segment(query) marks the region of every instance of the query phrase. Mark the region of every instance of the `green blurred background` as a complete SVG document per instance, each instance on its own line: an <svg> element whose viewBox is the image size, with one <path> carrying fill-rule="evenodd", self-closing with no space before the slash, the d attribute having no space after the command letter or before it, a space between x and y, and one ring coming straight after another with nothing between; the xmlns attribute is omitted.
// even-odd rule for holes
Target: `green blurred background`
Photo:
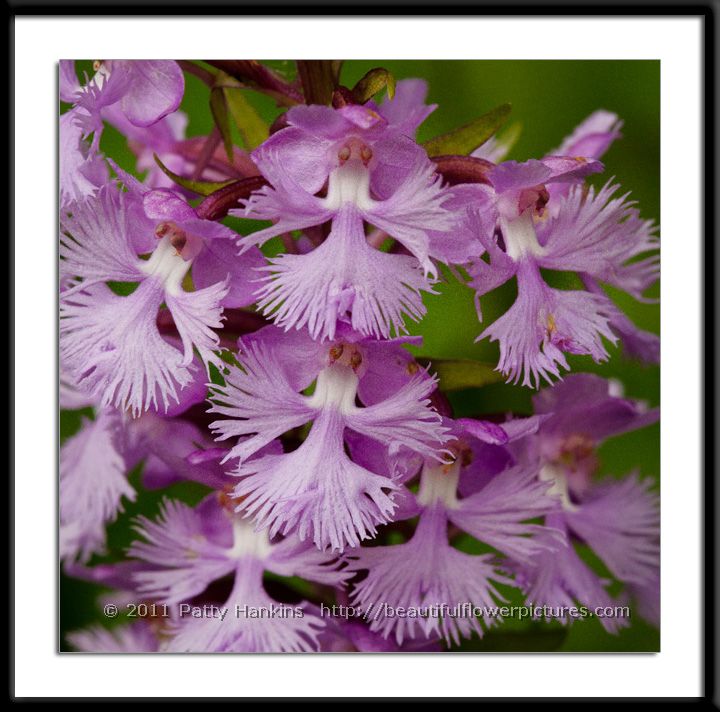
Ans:
<svg viewBox="0 0 720 712"><path fill-rule="evenodd" d="M557 146L587 115L600 108L616 112L624 120L623 136L603 158L607 172L592 181L600 184L613 175L639 204L644 217L659 220L660 63L656 61L346 61L340 81L351 88L369 69L382 65L398 78L422 77L429 83L429 101L440 105L421 127L418 138L422 141L459 126L505 102L513 104L508 126L519 123L522 131L508 158L519 160L540 157ZM631 627L614 636L606 633L597 619L589 619L565 628L557 624L537 624L508 620L480 641L468 641L460 650L513 651L659 651L660 632L635 617ZM467 358L496 363L498 345L473 341L483 328L478 324L471 291L449 277L439 288L440 295L424 297L429 312L423 321L409 330L424 337L424 346L415 350L418 355L433 358ZM659 424L609 441L601 449L601 474L616 476L635 470L660 480ZM569 358L574 370L592 371L622 381L627 395L645 400L652 406L659 405L659 369L624 359L620 350L610 346L610 360L598 366L586 357ZM505 412L530 413L532 392L520 387L498 384L454 393L451 399L458 416ZM106 624L96 600L104 589L61 576L60 645L65 650L64 633L92 623ZM189 115L188 136L207 134L212 127L208 88L197 78L186 75L186 93L181 109ZM110 529L107 561L117 560L130 539L129 520L138 513L155 514L162 493L141 494ZM659 334L659 305L640 304L615 290L610 294L637 325ZM109 127L103 135L101 148L125 169L134 170L134 158L121 135ZM482 301L487 324L500 315L514 299L515 287L507 284ZM281 112L268 98L248 91L248 98L268 124ZM202 490L192 485L177 485L168 493L192 503L202 496ZM79 413L61 413L61 441L73 433L80 425ZM269 64L290 77L294 72L294 62L277 61ZM90 62L79 62L78 69L90 72ZM650 296L659 296L659 287L655 287ZM130 479L138 485L137 471ZM239 221L228 222L237 228Z"/></svg>

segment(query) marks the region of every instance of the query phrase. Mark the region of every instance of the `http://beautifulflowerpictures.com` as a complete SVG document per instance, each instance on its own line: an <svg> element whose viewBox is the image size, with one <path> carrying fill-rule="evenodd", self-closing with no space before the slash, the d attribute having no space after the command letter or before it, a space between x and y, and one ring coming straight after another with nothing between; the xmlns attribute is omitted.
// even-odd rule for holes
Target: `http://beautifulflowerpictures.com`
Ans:
<svg viewBox="0 0 720 712"><path fill-rule="evenodd" d="M659 649L660 555L658 464L659 238L656 203L648 210L624 175L634 175L651 195L658 141L631 122L658 118L656 104L638 108L627 95L602 94L603 63L106 60L59 63L59 338L61 437L59 472L59 555L61 562L61 649L85 652L417 652ZM543 105L528 77L547 75L547 91L577 97L576 106ZM630 70L656 77L656 62L640 62Z"/></svg>

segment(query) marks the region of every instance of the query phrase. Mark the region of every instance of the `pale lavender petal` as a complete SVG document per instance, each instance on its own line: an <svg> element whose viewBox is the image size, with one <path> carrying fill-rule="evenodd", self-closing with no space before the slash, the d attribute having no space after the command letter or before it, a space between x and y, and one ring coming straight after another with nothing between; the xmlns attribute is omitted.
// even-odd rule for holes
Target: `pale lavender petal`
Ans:
<svg viewBox="0 0 720 712"><path fill-rule="evenodd" d="M312 105L301 105L293 107L287 112L287 119L290 127L296 127L305 133L329 140L335 140L345 137L356 126L340 112L330 107L314 104Z"/></svg>
<svg viewBox="0 0 720 712"><path fill-rule="evenodd" d="M536 412L548 415L542 425L541 433L545 439L560 438L581 434L598 443L612 436L631 431L658 422L660 409L649 409L644 403L622 397L613 391L613 383L593 374L570 374L551 388L545 388L532 399Z"/></svg>
<svg viewBox="0 0 720 712"><path fill-rule="evenodd" d="M294 537L287 537L279 543L273 546L272 552L265 561L266 569L280 576L296 576L325 585L337 587L342 586L352 574L344 570L338 570L340 562L335 554L321 551L309 542L304 542Z"/></svg>
<svg viewBox="0 0 720 712"><path fill-rule="evenodd" d="M160 221L169 220L181 222L187 220L192 220L198 218L193 208L174 191L166 189L153 189L146 192L142 195L143 204L143 208L148 218L154 221Z"/></svg>
<svg viewBox="0 0 720 712"><path fill-rule="evenodd" d="M271 184L262 188L251 195L243 209L231 210L229 214L238 217L245 217L261 220L273 220L274 225L241 238L239 242L243 247L262 244L271 238L295 230L299 230L322 224L332 217L333 212L324 206L322 200L316 197L290 175L285 172L279 155L271 153L264 162L263 173Z"/></svg>
<svg viewBox="0 0 720 712"><path fill-rule="evenodd" d="M546 181L548 184L574 182L579 181L593 174L599 173L604 170L604 165L599 161L582 157L557 156L549 155L542 159L543 164L551 170L551 175Z"/></svg>
<svg viewBox="0 0 720 712"><path fill-rule="evenodd" d="M448 510L448 518L461 529L481 541L491 545L499 551L519 561L530 562L542 552L566 546L563 533L528 521L559 510L560 504L558 499L548 494L548 483L540 481L537 476L537 468L527 467L514 467L492 478L489 483L478 492L460 501L457 508Z"/></svg>
<svg viewBox="0 0 720 712"><path fill-rule="evenodd" d="M67 103L75 103L77 94L81 91L81 86L76 73L74 60L59 60L59 96L61 100Z"/></svg>
<svg viewBox="0 0 720 712"><path fill-rule="evenodd" d="M90 144L83 139L83 131L77 120L77 110L70 110L61 116L59 120L59 178L60 200L61 206L65 207L95 194L109 179L109 174L106 163L101 156L92 150Z"/></svg>
<svg viewBox="0 0 720 712"><path fill-rule="evenodd" d="M659 364L660 360L660 340L657 334L639 329L627 316L618 310L610 323L613 330L620 338L626 355L631 358L636 358L646 363ZM588 291L605 296L604 290L594 278L584 273L581 278Z"/></svg>
<svg viewBox="0 0 720 712"><path fill-rule="evenodd" d="M341 551L347 546L358 546L361 540L375 536L377 525L389 521L394 508L390 493L399 487L392 480L368 471L352 462L344 452L343 441L344 419L335 409L327 409L320 412L306 440L293 452L278 456L269 456L244 463L237 472L241 479L233 494L243 498L243 507L256 520L258 528L269 527L271 536L278 532L285 534L296 533L301 540L312 539L318 548Z"/></svg>
<svg viewBox="0 0 720 712"><path fill-rule="evenodd" d="M541 160L533 159L521 163L516 161L506 161L495 167L489 174L489 178L498 193L504 193L510 191L519 191L525 188L532 188L546 183L576 181L580 180L588 175L602 171L604 167L600 162L592 159L578 158L562 156L547 156Z"/></svg>
<svg viewBox="0 0 720 712"><path fill-rule="evenodd" d="M354 409L346 415L347 427L374 439L388 447L391 455L396 453L403 447L429 458L441 459L441 448L447 440L447 428L443 427L441 417L431 406L428 396L435 388L436 382L432 379L417 375L400 389L381 402L364 408Z"/></svg>
<svg viewBox="0 0 720 712"><path fill-rule="evenodd" d="M518 264L518 295L512 307L481 334L480 338L489 337L491 341L498 340L500 347L500 360L497 368L513 383L522 382L523 386L538 387L542 378L549 381L560 376L560 368L568 368L564 353L591 355L596 362L604 361L608 354L602 338L614 344L617 340L608 323L617 310L607 298L585 292L553 290L544 283L534 262L523 261Z"/></svg>
<svg viewBox="0 0 720 712"><path fill-rule="evenodd" d="M512 418L500 424L507 436L509 441L513 441L537 433L542 424L551 416L545 415L536 415L524 418Z"/></svg>
<svg viewBox="0 0 720 712"><path fill-rule="evenodd" d="M468 262L466 269L470 278L469 284L475 292L475 306L479 321L483 320L480 298L505 283L515 275L518 269L518 264L501 249L494 234L494 226L491 230L486 217L479 213L470 211L467 216L467 222L470 230L478 237L489 256L489 263L482 259L473 259Z"/></svg>
<svg viewBox="0 0 720 712"><path fill-rule="evenodd" d="M352 460L357 464L370 471L389 477L399 484L407 482L416 476L422 467L424 461L423 456L403 448L398 452L391 455L387 446L374 439L348 429L345 433L345 442ZM417 515L417 511L406 516L400 515L400 510L404 508L416 509L415 500L415 495L402 486L397 493L395 502L399 505L394 517L397 520Z"/></svg>
<svg viewBox="0 0 720 712"><path fill-rule="evenodd" d="M64 443L60 451L59 476L60 526L63 558L87 561L92 554L103 552L105 544L105 528L108 523L115 520L118 512L122 511L122 499L135 500L135 491L127 480L125 460L121 451L118 432L121 427L121 415L114 410L100 410L94 420L85 420L80 431Z"/></svg>
<svg viewBox="0 0 720 712"><path fill-rule="evenodd" d="M495 217L490 186L478 184L461 184L446 189L446 198L443 202L443 208L455 214L456 220L451 229L442 231L428 230L430 255L443 262L464 265L472 261L474 263L486 250L485 243L493 237Z"/></svg>
<svg viewBox="0 0 720 712"><path fill-rule="evenodd" d="M190 364L184 366L182 353L166 342L159 333L156 322L157 311L165 296L162 285L148 278L130 296L120 297L101 284L60 300L60 344L61 356L79 384L103 405L111 405L122 410L130 409L135 416L150 408L168 408L172 400L178 402L178 389L190 384L193 380Z"/></svg>
<svg viewBox="0 0 720 712"><path fill-rule="evenodd" d="M427 152L411 138L392 132L382 134L377 140L370 141L373 157L369 165L370 173L370 186L372 195L378 200L387 200L402 187L404 183L413 173L419 164L428 160Z"/></svg>
<svg viewBox="0 0 720 712"><path fill-rule="evenodd" d="M655 303L659 300L644 295L645 291L658 281L660 274L660 254L654 254L645 258L627 263L617 268L614 274L606 279L608 283L628 293L640 302L649 303ZM645 235L654 231L654 226L649 222L645 222L642 231ZM655 244L648 249L656 249Z"/></svg>
<svg viewBox="0 0 720 712"><path fill-rule="evenodd" d="M261 342L251 342L246 345L241 360L242 369L231 367L225 376L225 386L212 385L214 405L209 412L228 416L228 419L215 421L210 426L217 441L244 435L253 436L236 443L225 459L238 459L241 464L249 456L280 435L311 420L316 413L304 397L298 394L285 377L282 369L267 346Z"/></svg>
<svg viewBox="0 0 720 712"><path fill-rule="evenodd" d="M447 538L447 520L445 510L439 505L425 511L421 516L413 537L404 544L390 546L361 548L348 555L350 571L368 571L367 577L356 584L351 597L352 603L362 609L370 624L371 631L380 633L386 638L393 635L397 643L402 644L407 638L441 636L449 643L459 644L461 637L471 637L473 633L483 636L483 629L478 619L472 615L443 615L440 606L455 607L470 603L478 607L496 605L496 599L502 599L493 582L509 583L508 579L495 571L489 556L473 556L460 552L449 545ZM429 615L423 617L383 615L383 603L395 608L437 606L434 616L432 609L428 609ZM484 617L485 625L492 625L493 619Z"/></svg>
<svg viewBox="0 0 720 712"><path fill-rule="evenodd" d="M248 306L255 301L254 293L258 286L258 269L266 265L266 260L260 251L254 247L239 255L237 247L233 241L220 239L208 241L193 262L192 269L193 283L196 289L208 288L218 283L226 283L228 291L222 301L222 305L227 308L238 308Z"/></svg>
<svg viewBox="0 0 720 712"><path fill-rule="evenodd" d="M76 106L78 110L78 119L81 123L85 138L93 133L93 148L97 150L104 127L102 113L105 108L121 100L130 86L131 78L127 66L119 63L111 73L108 69L109 64L104 64L81 89L80 93L76 95Z"/></svg>
<svg viewBox="0 0 720 712"><path fill-rule="evenodd" d="M542 184L552 176L552 170L541 161L536 159L532 159L522 163L515 161L507 161L495 167L489 175L491 181L498 194L511 190L517 190L527 187L532 187Z"/></svg>
<svg viewBox="0 0 720 712"><path fill-rule="evenodd" d="M580 604L593 611L596 607L613 606L615 602L605 589L608 582L602 580L580 559L573 546L568 546L554 551L541 554L531 566L508 562L507 569L515 575L516 585L520 586L529 601L537 607L549 606L547 619L567 624L570 618L566 608ZM600 622L607 631L614 634L629 624L628 618L619 617L600 617ZM563 515L550 515L545 522L549 527L565 531Z"/></svg>
<svg viewBox="0 0 720 712"><path fill-rule="evenodd" d="M173 190L161 188L147 191L143 196L143 208L147 217L154 221L171 221L184 230L188 234L202 238L205 244L214 240L235 240L239 237L236 232L221 223L199 218L195 210Z"/></svg>
<svg viewBox="0 0 720 712"><path fill-rule="evenodd" d="M226 549L208 538L200 512L176 500L165 499L161 505L159 517L156 522L142 516L138 517L134 529L145 541L136 540L128 550L128 555L154 565L154 569L135 573L134 578L141 593L169 604L176 603L189 599L203 592L211 582L231 572L235 563L226 556Z"/></svg>
<svg viewBox="0 0 720 712"><path fill-rule="evenodd" d="M619 481L609 481L593 489L591 494L575 512L566 512L567 526L591 547L615 577L622 581L642 585L652 583L659 565L660 547L659 543L660 519L658 496L653 490L654 484L650 478L642 479L635 473Z"/></svg>
<svg viewBox="0 0 720 712"><path fill-rule="evenodd" d="M469 449L461 452L463 464L458 485L458 492L464 497L468 497L480 491L498 474L517 464L518 459L504 446L493 445L471 438L466 443Z"/></svg>
<svg viewBox="0 0 720 712"><path fill-rule="evenodd" d="M274 185L278 187L275 181L279 179L280 166L290 180L311 195L317 193L325 183L334 164L330 157L331 141L314 132L309 132L291 126L272 135L252 153L252 158L264 176ZM331 108L315 106L317 107L302 107L310 111L326 109L328 118L339 118ZM289 120L298 113L293 111L288 113ZM342 121L343 131L347 125L346 121Z"/></svg>
<svg viewBox="0 0 720 712"><path fill-rule="evenodd" d="M538 259L540 266L551 269L582 272L614 285L638 297L659 277L659 259L653 256L638 262L626 263L643 253L657 249L658 244L653 222L641 220L634 204L626 200L627 196L613 197L620 186L608 183L596 194L592 186L587 193L581 188L573 188L558 208L556 217L539 229L539 239L544 248Z"/></svg>
<svg viewBox="0 0 720 712"><path fill-rule="evenodd" d="M120 101L121 108L129 120L137 126L149 126L178 109L184 93L184 75L176 61L164 60L129 60L121 63L128 66L130 78L127 89ZM113 62L111 74L115 71L115 65L121 62Z"/></svg>
<svg viewBox="0 0 720 712"><path fill-rule="evenodd" d="M502 425L488 421L466 418L460 418L455 421L459 427L464 433L484 442L495 445L505 445L509 440L508 435Z"/></svg>
<svg viewBox="0 0 720 712"><path fill-rule="evenodd" d="M660 627L660 573L658 569L654 578L646 584L640 585L631 585L627 588L635 601L635 606L637 611L642 618L652 625L658 628Z"/></svg>
<svg viewBox="0 0 720 712"><path fill-rule="evenodd" d="M294 330L287 332L274 325L269 325L249 334L245 335L238 340L238 355L241 361L247 349L257 342L267 348L278 366L283 370L285 378L295 392L299 392L311 385L322 368L328 365L331 344L313 340L306 330Z"/></svg>
<svg viewBox="0 0 720 712"><path fill-rule="evenodd" d="M250 653L311 652L318 650L318 634L326 624L321 618L308 609L307 605L293 606L279 604L266 593L262 584L263 567L261 562L245 558L236 564L234 588L224 605L230 610L224 621L218 617L188 618L181 620L166 647L167 652L184 652L205 653L210 652L229 653L246 652ZM283 615L271 616L253 616L251 610L283 608Z"/></svg>
<svg viewBox="0 0 720 712"><path fill-rule="evenodd" d="M139 158L149 151L152 164L161 172L152 158L152 153L174 152L178 143L184 139L189 117L184 112L178 111L170 114L150 126L138 126L130 122L117 103L103 110L103 118L127 138L130 148ZM168 177L169 182L168 187L175 185Z"/></svg>
<svg viewBox="0 0 720 712"><path fill-rule="evenodd" d="M96 406L96 402L89 394L79 387L74 377L66 365L61 364L59 376L59 405L62 410L73 410Z"/></svg>
<svg viewBox="0 0 720 712"><path fill-rule="evenodd" d="M622 122L615 113L599 110L590 115L580 124L576 127L572 134L565 138L560 147L550 152L552 154L566 156L579 156L597 159L601 157L615 140L620 137L620 130L622 126Z"/></svg>
<svg viewBox="0 0 720 712"><path fill-rule="evenodd" d="M395 93L392 99L386 97L379 108L379 113L387 120L391 127L406 135L413 137L420 124L437 108L436 104L426 104L428 89L427 82L421 79L405 79L398 82L395 87Z"/></svg>
<svg viewBox="0 0 720 712"><path fill-rule="evenodd" d="M143 483L146 489L164 488L180 480L196 481L220 491L231 482L220 463L227 450L222 448L216 448L214 442L206 433L193 423L172 417L160 417L150 412L127 424L128 435L134 440L134 455L138 461L144 459L143 472Z"/></svg>
<svg viewBox="0 0 720 712"><path fill-rule="evenodd" d="M636 358L646 363L655 364L660 364L660 339L658 335L638 328L623 314L619 312L611 321L612 330L620 337L626 355L632 358Z"/></svg>
<svg viewBox="0 0 720 712"><path fill-rule="evenodd" d="M358 129L368 132L368 137L376 133L377 129L385 129L387 122L377 111L373 102L369 102L365 105L357 104L348 104L335 110L351 124L350 132L354 129Z"/></svg>
<svg viewBox="0 0 720 712"><path fill-rule="evenodd" d="M159 648L159 641L149 624L142 621L116 627L111 630L96 626L81 630L68 633L65 638L76 651L87 653L144 653L157 652Z"/></svg>
<svg viewBox="0 0 720 712"><path fill-rule="evenodd" d="M265 314L272 317L277 325L287 329L307 327L314 339L334 338L338 318L350 312L353 328L364 334L383 338L404 329L403 314L418 321L425 312L420 291L432 291L416 260L409 256L383 253L369 246L366 240L361 217L354 206L346 203L334 220L330 235L321 245L307 255L284 254L271 260L267 270L272 273L258 294L258 304Z"/></svg>
<svg viewBox="0 0 720 712"><path fill-rule="evenodd" d="M137 282L145 277L141 269L142 264L133 249L130 234L134 226L133 220L138 213L130 214L132 198L126 193L122 193L113 185L107 185L94 197L73 205L71 215L65 212L61 215L60 274L71 278L79 277L83 279L83 288L96 282L113 281ZM148 222L145 226L151 233L153 226Z"/></svg>
<svg viewBox="0 0 720 712"><path fill-rule="evenodd" d="M363 405L371 405L381 401L404 386L418 374L424 378L431 378L430 374L420 366L411 353L403 347L404 343L419 346L422 342L421 337L400 337L395 339L381 340L364 339L359 346L363 354L363 373L358 386L358 394Z"/></svg>
<svg viewBox="0 0 720 712"><path fill-rule="evenodd" d="M362 209L361 213L367 221L387 233L402 244L418 259L426 273L436 277L437 271L430 259L430 243L429 230L440 232L450 230L457 222L454 214L443 208L443 203L448 197L447 193L442 187L442 180L435 170L434 164L425 157L421 157L411 165L411 169L400 187L389 197L382 201L373 201L371 205Z"/></svg>
<svg viewBox="0 0 720 712"><path fill-rule="evenodd" d="M222 303L228 289L226 282L220 282L209 287L191 292L180 291L176 293L166 293L165 300L168 308L172 314L175 325L182 340L184 351L183 368L192 365L195 348L206 366L210 364L220 367L222 361L216 352L219 345L219 338L213 329L222 327Z"/></svg>

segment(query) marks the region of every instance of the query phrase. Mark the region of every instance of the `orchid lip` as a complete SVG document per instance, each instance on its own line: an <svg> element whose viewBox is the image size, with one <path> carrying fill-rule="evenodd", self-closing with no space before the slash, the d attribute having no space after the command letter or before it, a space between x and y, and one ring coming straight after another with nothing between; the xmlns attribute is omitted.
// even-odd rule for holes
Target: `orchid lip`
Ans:
<svg viewBox="0 0 720 712"><path fill-rule="evenodd" d="M322 200L325 207L331 210L339 210L344 204L349 203L356 205L360 210L370 210L373 204L370 194L370 177L368 169L361 159L352 157L345 161L332 171L329 177L327 196Z"/></svg>
<svg viewBox="0 0 720 712"><path fill-rule="evenodd" d="M157 277L163 284L167 292L174 295L181 291L181 284L191 265L192 260L185 260L173 243L172 231L166 233L161 237L158 245L148 261L140 263L140 269L149 276Z"/></svg>
<svg viewBox="0 0 720 712"><path fill-rule="evenodd" d="M563 468L552 464L545 464L540 470L539 476L540 480L552 483L547 492L548 495L555 495L559 497L563 510L570 512L574 512L578 510L578 506L571 501L567 474Z"/></svg>
<svg viewBox="0 0 720 712"><path fill-rule="evenodd" d="M357 375L351 367L341 362L337 362L325 368L318 374L315 391L308 399L308 406L320 410L330 407L335 407L343 414L351 413L356 409L355 400L359 380Z"/></svg>
<svg viewBox="0 0 720 712"><path fill-rule="evenodd" d="M527 210L517 218L510 220L501 217L502 232L508 256L516 262L528 255L538 257L543 255L545 249L539 244L533 223L532 210Z"/></svg>
<svg viewBox="0 0 720 712"><path fill-rule="evenodd" d="M461 460L458 459L451 463L440 465L436 463L424 465L421 474L420 486L417 497L418 502L425 507L440 501L447 509L454 509L458 507L457 488L462 465Z"/></svg>
<svg viewBox="0 0 720 712"><path fill-rule="evenodd" d="M270 542L267 530L259 532L255 531L255 525L249 520L238 515L234 515L232 520L233 534L233 547L227 551L228 558L242 558L248 556L262 560L270 554L272 548Z"/></svg>

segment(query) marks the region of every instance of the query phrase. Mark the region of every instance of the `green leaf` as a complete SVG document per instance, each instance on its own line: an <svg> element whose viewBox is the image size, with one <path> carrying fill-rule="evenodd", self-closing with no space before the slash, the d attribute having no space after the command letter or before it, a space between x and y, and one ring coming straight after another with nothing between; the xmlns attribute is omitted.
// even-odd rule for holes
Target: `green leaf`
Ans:
<svg viewBox="0 0 720 712"><path fill-rule="evenodd" d="M233 159L233 144L229 116L227 101L224 88L216 85L211 89L210 96L210 107L216 125L222 137L227 157L231 163Z"/></svg>
<svg viewBox="0 0 720 712"><path fill-rule="evenodd" d="M477 388L505 380L502 374L494 369L493 365L477 361L461 359L455 360L445 359L417 358L420 362L426 365L430 363L432 371L438 375L440 387L443 391L455 391L470 388Z"/></svg>
<svg viewBox="0 0 720 712"><path fill-rule="evenodd" d="M245 97L246 87L239 81L223 71L219 71L216 78L211 94L211 107L216 124L222 135L228 157L232 162L232 137L229 116L233 119L239 131L246 148L250 151L268 138L269 128Z"/></svg>
<svg viewBox="0 0 720 712"><path fill-rule="evenodd" d="M167 176L177 184L201 196L206 196L236 181L232 180L218 182L198 181L184 178L176 174L164 165L157 154L153 154L156 163Z"/></svg>
<svg viewBox="0 0 720 712"><path fill-rule="evenodd" d="M507 103L499 106L471 122L452 131L429 140L423 144L429 156L449 155L467 155L487 141L506 121L511 111L511 105Z"/></svg>
<svg viewBox="0 0 720 712"><path fill-rule="evenodd" d="M359 103L363 104L384 89L387 89L388 96L391 100L394 97L396 84L394 76L385 68L374 68L366 73L356 84L352 90L353 98Z"/></svg>
<svg viewBox="0 0 720 712"><path fill-rule="evenodd" d="M224 90L227 106L237 126L246 148L249 151L255 148L265 141L269 135L269 128L245 97L242 88L225 88Z"/></svg>

